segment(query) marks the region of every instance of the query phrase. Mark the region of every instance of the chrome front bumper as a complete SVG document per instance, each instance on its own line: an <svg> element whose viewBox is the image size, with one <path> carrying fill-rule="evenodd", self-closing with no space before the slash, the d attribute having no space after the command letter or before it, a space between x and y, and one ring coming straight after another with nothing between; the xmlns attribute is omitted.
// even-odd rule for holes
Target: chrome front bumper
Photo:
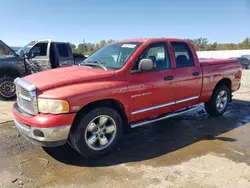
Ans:
<svg viewBox="0 0 250 188"><path fill-rule="evenodd" d="M14 122L16 126L19 130L22 135L29 140L35 144L38 145L50 147L62 145L67 141L71 126L72 125L58 126L59 127L43 128L33 127L22 123L16 119L14 119Z"/></svg>

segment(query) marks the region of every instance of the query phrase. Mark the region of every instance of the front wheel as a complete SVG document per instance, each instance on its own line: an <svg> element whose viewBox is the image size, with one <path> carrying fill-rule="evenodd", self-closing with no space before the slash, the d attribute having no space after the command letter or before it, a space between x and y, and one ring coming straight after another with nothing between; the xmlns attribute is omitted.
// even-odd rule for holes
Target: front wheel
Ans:
<svg viewBox="0 0 250 188"><path fill-rule="evenodd" d="M16 91L14 82L14 78L10 77L4 77L0 79L0 99L5 100L10 100L15 98L16 96Z"/></svg>
<svg viewBox="0 0 250 188"><path fill-rule="evenodd" d="M113 149L114 149L120 139L122 135L122 122L123 122L121 117L117 111L111 108L105 107L100 107L92 110L81 118L78 124L75 129L71 131L70 136L70 142L75 149L83 156L95 158L108 153Z"/></svg>
<svg viewBox="0 0 250 188"><path fill-rule="evenodd" d="M227 109L227 108L230 98L231 93L228 87L224 85L219 85L221 86L216 87L212 95L211 99L207 102L205 104L205 108L208 114L212 116L219 116L224 114Z"/></svg>

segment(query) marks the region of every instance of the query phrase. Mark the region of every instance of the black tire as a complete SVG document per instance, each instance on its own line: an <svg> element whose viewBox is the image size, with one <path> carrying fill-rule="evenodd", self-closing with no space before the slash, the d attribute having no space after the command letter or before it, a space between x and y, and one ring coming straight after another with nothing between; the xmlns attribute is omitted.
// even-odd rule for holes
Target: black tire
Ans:
<svg viewBox="0 0 250 188"><path fill-rule="evenodd" d="M216 87L212 95L212 96L209 101L205 103L205 109L208 114L215 117L223 115L227 109L229 101L230 101L231 94L230 90L227 86L223 85L220 85ZM223 91L225 91L227 95L227 100L225 106L222 110L219 110L217 107L217 99L218 95Z"/></svg>
<svg viewBox="0 0 250 188"><path fill-rule="evenodd" d="M83 156L91 158L96 158L100 156L105 155L112 151L115 148L119 141L122 136L123 130L123 122L121 117L119 113L115 110L111 108L105 107L101 107L92 110L85 115L82 116L79 122L74 129L70 132L70 136L69 137L71 145ZM111 119L115 122L116 128L116 132L112 142L105 148L100 150L96 150L92 148L88 144L85 138L86 132L86 130L88 135L87 127L91 122L91 121L101 115L107 116L112 118ZM99 146L100 144L100 140L98 140ZM106 133L105 136L107 136Z"/></svg>
<svg viewBox="0 0 250 188"><path fill-rule="evenodd" d="M250 65L246 65L246 69L250 70L248 69L250 69Z"/></svg>
<svg viewBox="0 0 250 188"><path fill-rule="evenodd" d="M0 99L3 100L10 100L16 98L16 93L14 82L14 78L10 77L4 77L0 79ZM7 90L9 86L9 90L11 88L8 93L8 91ZM13 92L11 92L12 88ZM12 85L13 83L13 86L10 86ZM15 88L13 88L12 87L13 87Z"/></svg>

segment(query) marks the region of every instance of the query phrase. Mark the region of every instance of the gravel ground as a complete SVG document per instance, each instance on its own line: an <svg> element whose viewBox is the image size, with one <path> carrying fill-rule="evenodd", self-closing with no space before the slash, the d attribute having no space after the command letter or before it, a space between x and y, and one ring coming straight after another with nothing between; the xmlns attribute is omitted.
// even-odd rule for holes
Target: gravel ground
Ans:
<svg viewBox="0 0 250 188"><path fill-rule="evenodd" d="M110 155L97 160L89 160L79 157L69 146L65 146L56 148L42 148L33 145L20 137L12 122L6 123L0 123L0 187L34 187L55 188L64 187L68 188L79 187L151 187L205 188L216 187L241 188L250 187L250 122L250 71L243 71L242 85L241 89L234 94L234 99L224 116L216 118L209 117L201 107L195 112L173 118L157 123L134 129L131 134L125 136L118 150ZM1 115L10 110L11 103L8 104L1 102L0 107ZM5 115L8 119L1 118L1 122L9 121L9 115Z"/></svg>
<svg viewBox="0 0 250 188"><path fill-rule="evenodd" d="M12 111L11 113L12 106L14 102L12 101L0 101L0 124L3 123L9 122L13 120Z"/></svg>

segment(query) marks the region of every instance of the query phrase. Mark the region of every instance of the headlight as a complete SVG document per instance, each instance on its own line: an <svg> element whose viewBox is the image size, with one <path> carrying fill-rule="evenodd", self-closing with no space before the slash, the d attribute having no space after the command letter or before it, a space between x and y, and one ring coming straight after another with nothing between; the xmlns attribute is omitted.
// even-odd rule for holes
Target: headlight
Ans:
<svg viewBox="0 0 250 188"><path fill-rule="evenodd" d="M64 113L68 113L69 111L69 105L67 101L61 100L57 100L43 99L39 99L38 97L38 108L39 112L44 113L57 114Z"/></svg>

